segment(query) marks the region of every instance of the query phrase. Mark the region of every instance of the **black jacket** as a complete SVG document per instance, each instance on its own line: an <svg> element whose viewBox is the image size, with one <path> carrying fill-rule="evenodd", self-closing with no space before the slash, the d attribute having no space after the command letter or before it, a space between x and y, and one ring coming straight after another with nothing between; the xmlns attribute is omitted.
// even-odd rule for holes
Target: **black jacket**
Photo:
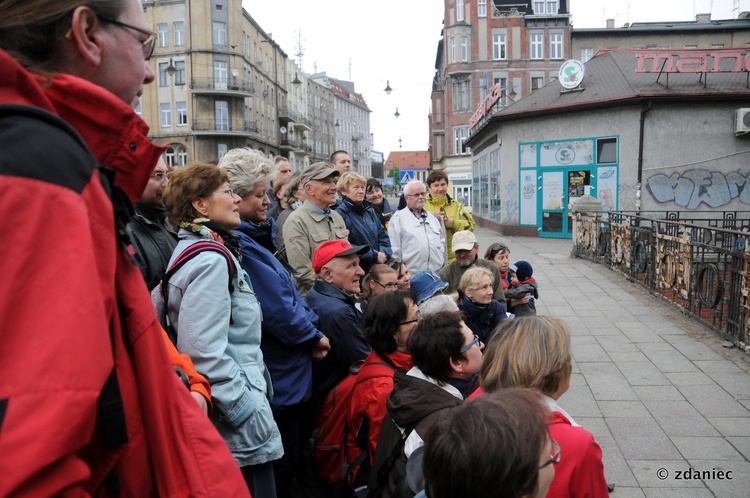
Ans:
<svg viewBox="0 0 750 498"><path fill-rule="evenodd" d="M423 441L428 432L446 411L461 404L464 400L453 395L434 383L396 371L394 377L394 389L387 401L388 413L383 420L377 446L373 468L368 485L372 498L412 498L415 494L405 482L407 458L402 447L401 454L389 472L386 485L381 493L374 494L377 484L378 471L401 438L401 429L413 428Z"/></svg>

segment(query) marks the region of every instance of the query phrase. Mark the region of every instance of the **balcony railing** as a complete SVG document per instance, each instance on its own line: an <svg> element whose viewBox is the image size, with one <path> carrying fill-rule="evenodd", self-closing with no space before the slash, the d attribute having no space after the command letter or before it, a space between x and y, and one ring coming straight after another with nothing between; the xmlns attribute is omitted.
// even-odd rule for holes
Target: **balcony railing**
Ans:
<svg viewBox="0 0 750 498"><path fill-rule="evenodd" d="M574 249L575 255L607 266L669 301L702 322L739 347L747 348L750 341L750 285L747 278L750 267L750 212L714 212L703 215L691 212L650 212L643 213L612 212L608 213L575 213L575 236Z"/></svg>
<svg viewBox="0 0 750 498"><path fill-rule="evenodd" d="M198 119L193 121L192 131L205 132L214 132L220 134L223 132L230 133L258 133L258 128L256 124L250 121L242 120L226 120L206 119Z"/></svg>
<svg viewBox="0 0 750 498"><path fill-rule="evenodd" d="M250 94L256 93L252 82L234 78L222 78L204 77L202 78L192 78L190 88L196 90L203 90L227 92L238 92Z"/></svg>

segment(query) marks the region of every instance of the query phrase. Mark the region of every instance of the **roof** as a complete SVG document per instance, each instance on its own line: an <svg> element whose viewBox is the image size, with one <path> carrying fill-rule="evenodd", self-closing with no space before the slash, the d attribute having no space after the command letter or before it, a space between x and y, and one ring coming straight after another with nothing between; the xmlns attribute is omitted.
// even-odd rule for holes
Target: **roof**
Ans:
<svg viewBox="0 0 750 498"><path fill-rule="evenodd" d="M602 51L584 64L585 74L579 91L564 92L559 82L554 80L538 90L497 112L475 129L464 144L469 145L481 130L490 124L534 116L556 114L563 112L637 104L649 100L679 101L714 100L750 100L749 73L745 70L738 72L681 73L635 72L638 65L637 54L688 54L704 54L709 52L713 54L741 53L743 62L750 49L742 47L738 48L681 50L641 49ZM720 69L729 71L732 67L732 59L721 58ZM647 60L644 65L651 70L651 61Z"/></svg>
<svg viewBox="0 0 750 498"><path fill-rule="evenodd" d="M391 151L385 161L386 171L388 171L395 166L402 170L429 169L431 164L429 151Z"/></svg>

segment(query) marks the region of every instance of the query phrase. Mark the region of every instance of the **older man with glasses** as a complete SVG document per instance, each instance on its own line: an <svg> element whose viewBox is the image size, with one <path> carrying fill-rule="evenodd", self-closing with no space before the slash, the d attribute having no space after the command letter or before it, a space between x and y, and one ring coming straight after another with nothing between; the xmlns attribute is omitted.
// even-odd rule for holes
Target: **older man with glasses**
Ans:
<svg viewBox="0 0 750 498"><path fill-rule="evenodd" d="M424 208L426 200L426 186L420 181L410 181L404 188L404 195L407 206L394 214L389 224L388 230L393 256L402 260L412 275L424 270L439 271L444 265L446 261L446 238L444 230L438 219L431 213Z"/></svg>

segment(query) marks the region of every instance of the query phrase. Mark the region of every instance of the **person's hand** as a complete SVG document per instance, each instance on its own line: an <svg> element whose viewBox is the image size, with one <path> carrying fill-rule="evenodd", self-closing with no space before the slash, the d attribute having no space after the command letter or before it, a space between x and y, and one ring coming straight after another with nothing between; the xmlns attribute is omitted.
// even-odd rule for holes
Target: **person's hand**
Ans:
<svg viewBox="0 0 750 498"><path fill-rule="evenodd" d="M378 252L377 258L377 262L381 264L385 263L387 259L387 258L386 254L383 252Z"/></svg>
<svg viewBox="0 0 750 498"><path fill-rule="evenodd" d="M190 391L190 394L197 403L205 415L209 414L208 413L208 405L206 400L203 395L199 393L194 391Z"/></svg>
<svg viewBox="0 0 750 498"><path fill-rule="evenodd" d="M329 339L324 335L312 348L311 354L313 360L318 361L323 360L327 355L330 350L330 344Z"/></svg>

